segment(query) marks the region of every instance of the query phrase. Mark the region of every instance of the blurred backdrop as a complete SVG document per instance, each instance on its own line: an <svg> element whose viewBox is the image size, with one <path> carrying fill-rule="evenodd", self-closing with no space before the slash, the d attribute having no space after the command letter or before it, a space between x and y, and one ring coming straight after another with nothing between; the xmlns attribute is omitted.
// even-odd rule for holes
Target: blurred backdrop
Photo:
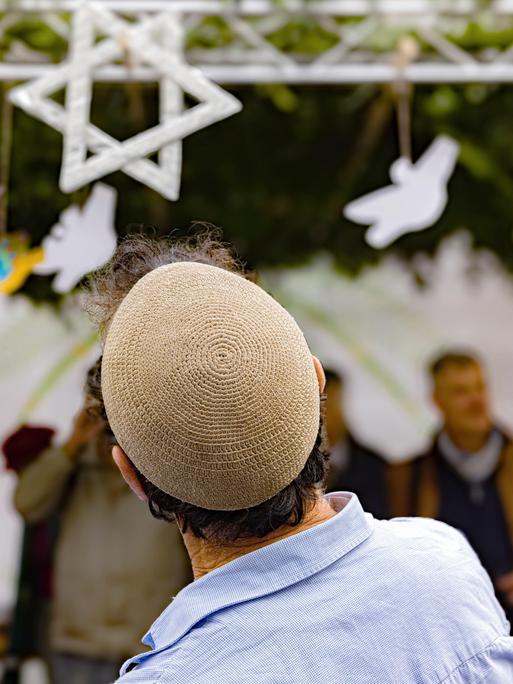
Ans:
<svg viewBox="0 0 513 684"><path fill-rule="evenodd" d="M363 1L353 13L340 9L344 2L312 2L300 3L226 3L235 18L248 23L249 31L222 12L185 11L182 58L210 74L227 73L220 86L240 103L241 110L184 138L180 197L173 201L120 171L97 176L108 188L93 207L93 180L65 193L59 186L63 148L62 134L30 112L26 93L13 100L9 93L66 62L72 34L73 2L58 4L50 19L22 2L16 9L4 7L0 20L1 131L0 170L0 231L2 235L0 283L14 273L13 257L33 254L40 273L28 261L18 286L0 291L0 442L23 423L52 426L61 444L70 433L73 417L81 405L86 372L100 352L96 336L79 303L82 276L107 259L114 241L130 233L189 235L196 221L216 224L257 278L299 321L316 356L345 376L344 408L355 435L395 463L423 450L439 419L431 404L425 365L434 354L450 344L475 350L485 361L496 419L513 431L513 277L513 95L510 53L513 42L513 7L497 9L494 2L468 3L468 11L453 10L448 3L416 3L425 8L408 14L407 1L374 3L382 12L367 13ZM389 168L400 157L414 163L441 134L457 142L458 154L439 218L403 235L381 250L365 240L366 227L343 217L346 204L391 183ZM123 79L92 79L89 118L92 125L123 142L158 124L162 116L159 87L146 72L139 81L130 70L144 66L128 44L123 57L112 60L123 72ZM21 522L12 505L15 474L0 468L0 616L6 620L13 606L18 568ZM127 2L123 20L131 23L156 2ZM71 107L65 82L47 97L55 106ZM65 242L53 268L48 238L53 228L53 240ZM196 98L184 88L183 110L193 110ZM54 279L58 270L66 282L59 287ZM94 41L107 39L100 28ZM34 252L43 245L46 257ZM156 162L156 151L145 156Z"/></svg>

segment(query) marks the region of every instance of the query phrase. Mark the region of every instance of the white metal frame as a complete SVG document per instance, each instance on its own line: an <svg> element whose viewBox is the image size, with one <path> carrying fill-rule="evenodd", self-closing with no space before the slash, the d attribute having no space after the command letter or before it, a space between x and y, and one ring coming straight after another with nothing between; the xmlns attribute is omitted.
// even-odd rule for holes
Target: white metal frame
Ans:
<svg viewBox="0 0 513 684"><path fill-rule="evenodd" d="M64 192L71 192L114 171L120 170L171 200L178 199L181 173L181 141L190 134L241 111L241 104L236 98L205 77L201 71L185 63L182 56L183 28L179 15L167 12L143 15L136 22L129 22L100 3L81 3L73 16L69 59L50 68L41 77L9 90L9 101L63 134L63 157L59 187ZM158 124L122 142L114 138L90 122L93 81L96 67L126 58L127 53L129 58L151 66L156 71L160 89L160 108ZM66 89L65 107L54 101L50 96L62 88ZM191 95L198 103L192 108L183 108L183 92ZM148 158L155 153L159 155L158 164ZM100 42L95 41L98 34L102 36ZM95 153L89 159L88 152Z"/></svg>
<svg viewBox="0 0 513 684"><path fill-rule="evenodd" d="M483 11L499 14L511 14L513 10L513 0L496 0L485 6L473 0L280 0L276 3L271 0L102 0L102 4L108 9L125 13L158 12L166 11L224 15L228 14L259 15L280 12L340 16L364 16L374 12L391 15L411 15L441 13L456 15L468 15ZM77 8L83 0L0 0L0 11L71 11Z"/></svg>
<svg viewBox="0 0 513 684"><path fill-rule="evenodd" d="M312 84L390 83L399 77L417 83L513 82L513 46L503 51L485 50L478 54L464 51L450 39L448 27L455 21L470 21L478 15L488 16L497 21L513 23L513 0L496 0L485 7L474 0L289 0L276 3L271 0L99 0L107 9L135 17L164 11L182 16L187 28L191 28L206 16L218 15L224 18L238 39L228 48L188 51L185 56L187 62L200 68L207 78L224 85L267 83ZM269 22L279 25L292 17L303 17L318 23L337 37L337 45L316 56L284 54L266 39ZM431 48L399 71L391 53L377 53L365 47L365 40L382 27L391 25L407 33L414 32ZM6 18L12 13L35 13L50 25L58 23L62 36L63 12L75 12L82 0L0 0L0 11L6 12ZM156 81L159 75L153 70L139 65L129 67L110 65L98 69L93 77L99 81ZM0 80L13 81L35 78L56 67L49 64L13 58L13 61L0 63ZM354 18L350 24L342 22L343 18Z"/></svg>

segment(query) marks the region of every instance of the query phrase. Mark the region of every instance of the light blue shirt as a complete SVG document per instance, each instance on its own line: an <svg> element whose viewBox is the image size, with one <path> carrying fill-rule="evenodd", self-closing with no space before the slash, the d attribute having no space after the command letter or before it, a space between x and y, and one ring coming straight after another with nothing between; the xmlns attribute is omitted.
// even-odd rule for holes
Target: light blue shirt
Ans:
<svg viewBox="0 0 513 684"><path fill-rule="evenodd" d="M509 625L494 595L491 582L462 534L445 524L428 519L402 518L389 521L377 520L363 511L355 494L339 493L327 496L338 514L324 523L236 559L200 578L181 591L150 629L143 641L153 650L129 660L122 668L121 684L453 684L505 684L513 682L513 639L509 637Z"/></svg>

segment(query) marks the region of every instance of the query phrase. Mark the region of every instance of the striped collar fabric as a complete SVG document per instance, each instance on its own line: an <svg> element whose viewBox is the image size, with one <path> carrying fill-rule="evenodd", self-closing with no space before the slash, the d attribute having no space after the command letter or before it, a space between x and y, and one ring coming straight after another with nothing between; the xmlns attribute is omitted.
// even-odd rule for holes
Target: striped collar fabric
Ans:
<svg viewBox="0 0 513 684"><path fill-rule="evenodd" d="M183 589L154 623L143 639L143 643L151 648L152 655L173 645L198 623L217 611L276 592L322 570L358 546L372 534L375 522L372 516L364 512L356 495L345 492L335 492L325 496L337 513L333 518L310 529L279 541L238 558L198 579ZM142 656L138 656L123 665L122 674L135 663L141 662Z"/></svg>

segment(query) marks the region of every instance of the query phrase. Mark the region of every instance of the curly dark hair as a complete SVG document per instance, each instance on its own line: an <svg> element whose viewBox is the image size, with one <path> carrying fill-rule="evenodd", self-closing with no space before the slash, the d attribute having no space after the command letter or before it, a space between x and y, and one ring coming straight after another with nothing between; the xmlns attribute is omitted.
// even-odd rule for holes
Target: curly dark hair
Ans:
<svg viewBox="0 0 513 684"><path fill-rule="evenodd" d="M254 507L236 511L212 511L179 500L161 490L137 470L138 477L148 498L150 511L155 518L178 522L181 530L216 543L232 543L239 539L254 537L264 537L283 525L296 526L300 524L317 499L322 489L326 475L328 454L322 449L321 427L312 451L301 472L294 481L270 499ZM150 239L143 236L131 236L121 243L109 264L90 279L86 301L86 308L95 321L103 337L119 305L133 285L147 273L160 266L181 261L193 261L221 267L247 277L227 246L220 242L218 233L210 229L186 240ZM101 389L101 358L87 376L87 389L90 406L102 416L108 425ZM322 396L321 407L325 404Z"/></svg>

